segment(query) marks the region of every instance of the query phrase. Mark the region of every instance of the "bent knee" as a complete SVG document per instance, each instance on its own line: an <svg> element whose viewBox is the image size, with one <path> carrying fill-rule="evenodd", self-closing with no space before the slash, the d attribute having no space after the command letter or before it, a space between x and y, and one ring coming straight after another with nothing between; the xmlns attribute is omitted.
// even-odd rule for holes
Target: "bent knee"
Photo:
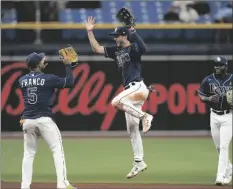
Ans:
<svg viewBox="0 0 233 189"><path fill-rule="evenodd" d="M123 98L119 99L120 98L116 97L112 100L111 105L115 108L121 108L122 106Z"/></svg>

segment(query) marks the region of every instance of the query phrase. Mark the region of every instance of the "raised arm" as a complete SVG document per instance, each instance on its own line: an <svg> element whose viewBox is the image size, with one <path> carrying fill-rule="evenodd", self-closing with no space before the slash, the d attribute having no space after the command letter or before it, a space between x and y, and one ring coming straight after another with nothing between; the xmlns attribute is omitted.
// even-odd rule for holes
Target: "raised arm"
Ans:
<svg viewBox="0 0 233 189"><path fill-rule="evenodd" d="M74 79L72 69L70 64L65 64L65 65L66 72L65 83L63 87L66 88L70 88L74 86Z"/></svg>
<svg viewBox="0 0 233 189"><path fill-rule="evenodd" d="M90 16L86 22L86 28L88 36L89 41L93 51L94 52L101 54L102 54L106 53L104 51L104 47L99 44L97 40L96 40L93 32L95 25L95 18L91 16Z"/></svg>
<svg viewBox="0 0 233 189"><path fill-rule="evenodd" d="M60 77L53 74L48 74L48 84L50 87L57 88L61 88L59 89L66 88L72 88L74 85L74 79L72 70L71 65L72 61L68 59L65 56L63 59L63 62L65 66L65 73L66 73L65 77Z"/></svg>
<svg viewBox="0 0 233 189"><path fill-rule="evenodd" d="M128 30L132 31L130 33L130 41L136 43L138 46L142 54L146 52L147 48L142 38L139 36L134 27L132 27Z"/></svg>

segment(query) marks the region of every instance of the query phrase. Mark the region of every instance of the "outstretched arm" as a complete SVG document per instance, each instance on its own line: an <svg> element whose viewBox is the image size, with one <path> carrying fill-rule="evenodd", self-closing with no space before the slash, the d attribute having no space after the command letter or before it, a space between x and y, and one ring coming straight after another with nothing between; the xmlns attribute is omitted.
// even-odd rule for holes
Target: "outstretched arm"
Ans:
<svg viewBox="0 0 233 189"><path fill-rule="evenodd" d="M104 47L99 44L97 40L96 40L93 32L95 25L95 18L91 16L90 16L86 22L86 28L88 36L89 41L93 51L100 54L104 54L105 53L104 51Z"/></svg>

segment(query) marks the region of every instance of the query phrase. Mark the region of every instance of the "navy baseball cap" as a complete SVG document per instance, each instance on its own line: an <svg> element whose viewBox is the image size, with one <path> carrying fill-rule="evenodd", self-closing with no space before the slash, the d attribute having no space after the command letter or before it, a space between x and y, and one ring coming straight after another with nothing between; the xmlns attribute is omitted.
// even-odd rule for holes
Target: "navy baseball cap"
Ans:
<svg viewBox="0 0 233 189"><path fill-rule="evenodd" d="M119 35L127 35L128 37L129 32L128 28L124 27L117 27L114 31L109 34L110 35L114 36Z"/></svg>
<svg viewBox="0 0 233 189"><path fill-rule="evenodd" d="M214 64L217 65L226 65L227 66L228 65L228 61L225 57L219 56L214 60Z"/></svg>
<svg viewBox="0 0 233 189"><path fill-rule="evenodd" d="M26 62L28 65L28 67L33 68L35 68L45 56L45 53L38 53L34 52L32 53L27 57Z"/></svg>

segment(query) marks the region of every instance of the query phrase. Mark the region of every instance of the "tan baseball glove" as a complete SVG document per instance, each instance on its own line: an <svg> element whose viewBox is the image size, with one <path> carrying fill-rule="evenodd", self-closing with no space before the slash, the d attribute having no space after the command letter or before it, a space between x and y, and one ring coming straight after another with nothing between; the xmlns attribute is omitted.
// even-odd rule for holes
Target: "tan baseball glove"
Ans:
<svg viewBox="0 0 233 189"><path fill-rule="evenodd" d="M71 66L73 66L77 65L78 61L78 55L72 46L70 46L59 50L59 54L61 57L61 59L66 59L67 62L71 64Z"/></svg>
<svg viewBox="0 0 233 189"><path fill-rule="evenodd" d="M233 98L232 94L233 92L233 88L232 90L228 90L226 94L226 98L228 103L232 108L233 106Z"/></svg>
<svg viewBox="0 0 233 189"><path fill-rule="evenodd" d="M21 117L19 122L20 126L23 126L24 122L25 121L23 117Z"/></svg>

